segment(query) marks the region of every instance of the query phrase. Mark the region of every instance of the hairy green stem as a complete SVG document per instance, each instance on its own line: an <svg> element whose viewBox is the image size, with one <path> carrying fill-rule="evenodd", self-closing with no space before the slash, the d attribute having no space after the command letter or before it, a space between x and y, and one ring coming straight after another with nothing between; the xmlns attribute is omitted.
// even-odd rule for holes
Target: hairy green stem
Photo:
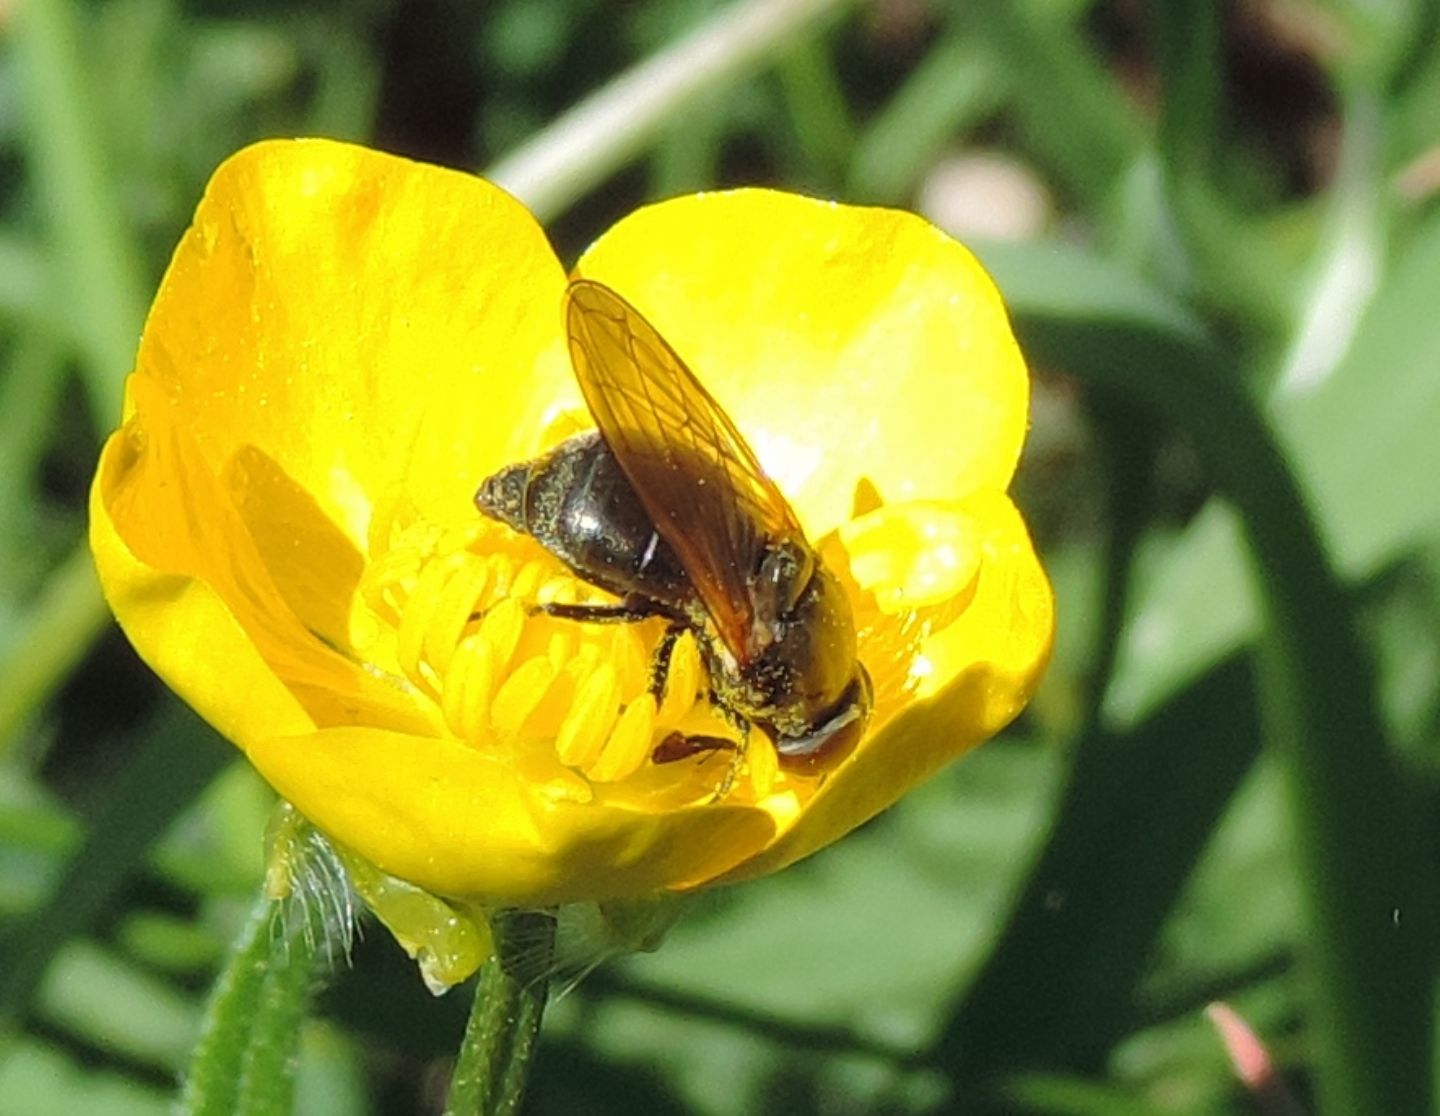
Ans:
<svg viewBox="0 0 1440 1116"><path fill-rule="evenodd" d="M299 1033L315 980L317 964L326 958L324 930L318 912L300 911L308 923L288 929L277 915L277 901L262 896L254 905L211 996L200 1040L191 1060L176 1111L184 1116L291 1116Z"/></svg>
<svg viewBox="0 0 1440 1116"><path fill-rule="evenodd" d="M555 922L553 914L542 911L513 913L507 917L508 933L496 939L496 953L481 969L472 1009L455 1070L445 1116L509 1116L518 1111L523 1098L530 1064L537 1047L540 1027L548 993L547 981L526 979L512 973L506 962L507 938L524 941L528 952L543 944L553 944Z"/></svg>

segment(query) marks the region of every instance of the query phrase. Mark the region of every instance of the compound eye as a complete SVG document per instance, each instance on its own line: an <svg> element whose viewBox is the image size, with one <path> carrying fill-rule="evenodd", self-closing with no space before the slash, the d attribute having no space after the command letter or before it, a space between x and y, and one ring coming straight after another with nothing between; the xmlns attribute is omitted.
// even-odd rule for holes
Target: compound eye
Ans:
<svg viewBox="0 0 1440 1116"><path fill-rule="evenodd" d="M768 600L774 616L785 616L794 611L813 576L814 558L808 549L782 542L768 549L761 563L758 577L757 596L763 594Z"/></svg>

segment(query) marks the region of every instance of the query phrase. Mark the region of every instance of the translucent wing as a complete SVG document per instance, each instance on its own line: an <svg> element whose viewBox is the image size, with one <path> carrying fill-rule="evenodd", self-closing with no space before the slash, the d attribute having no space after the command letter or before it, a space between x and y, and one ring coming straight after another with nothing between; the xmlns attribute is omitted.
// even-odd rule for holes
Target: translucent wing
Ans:
<svg viewBox="0 0 1440 1116"><path fill-rule="evenodd" d="M676 552L722 640L740 662L749 662L767 637L756 631L752 581L767 547L787 538L803 543L803 532L790 506L760 465L733 423L652 325L614 291L592 280L575 280L568 289L565 314L571 357L579 384L598 427L659 532Z"/></svg>

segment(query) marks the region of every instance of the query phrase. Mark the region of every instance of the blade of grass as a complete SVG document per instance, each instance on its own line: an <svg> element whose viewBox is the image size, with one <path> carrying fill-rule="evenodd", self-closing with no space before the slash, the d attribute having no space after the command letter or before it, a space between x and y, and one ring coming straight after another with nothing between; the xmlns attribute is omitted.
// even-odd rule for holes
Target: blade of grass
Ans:
<svg viewBox="0 0 1440 1116"><path fill-rule="evenodd" d="M13 748L27 719L51 696L110 620L98 583L88 545L82 542L49 575L0 654L0 758Z"/></svg>
<svg viewBox="0 0 1440 1116"><path fill-rule="evenodd" d="M109 428L119 414L122 380L130 367L146 305L144 272L104 157L105 146L93 110L95 94L85 67L74 10L68 0L27 0L16 12L13 38L25 107L27 168L33 177L34 193L45 214L57 262L53 295L65 298L64 320L74 322L90 409L98 427Z"/></svg>
<svg viewBox="0 0 1440 1116"><path fill-rule="evenodd" d="M17 235L11 230L0 231L0 314L21 323L42 325L58 333L64 322L55 319L50 267L41 246Z"/></svg>
<svg viewBox="0 0 1440 1116"><path fill-rule="evenodd" d="M1221 66L1219 13L1213 0L1163 0L1153 11L1157 64L1165 85L1158 125L1158 142L1165 165L1176 181L1204 185L1210 181L1217 135Z"/></svg>
<svg viewBox="0 0 1440 1116"><path fill-rule="evenodd" d="M906 79L905 84L870 121L853 148L847 193L854 201L894 205L903 202L935 159L951 144L963 139L963 133L995 108L1004 97L1000 69L975 36L959 28L948 33Z"/></svg>
<svg viewBox="0 0 1440 1116"><path fill-rule="evenodd" d="M749 75L777 57L826 20L838 16L854 0L741 0L722 9L687 37L648 58L552 122L543 131L487 171L486 176L525 202L542 222L550 220L642 151L683 106L693 103L704 94Z"/></svg>
<svg viewBox="0 0 1440 1116"><path fill-rule="evenodd" d="M40 330L32 330L17 341L5 375L0 381L0 534L0 556L12 559L0 563L0 577L5 579L0 595L16 594L21 587L11 581L14 549L28 544L32 524L33 490L39 459L46 449L62 384L62 362L59 346Z"/></svg>
<svg viewBox="0 0 1440 1116"><path fill-rule="evenodd" d="M145 738L135 756L111 790L105 805L45 906L8 936L3 952L7 962L0 974L0 1018L19 1018L27 1012L40 981L57 950L70 939L89 930L142 861L145 851L234 755L191 711L173 701L143 732Z"/></svg>
<svg viewBox="0 0 1440 1116"><path fill-rule="evenodd" d="M817 37L801 42L778 60L777 73L793 135L790 140L804 170L803 181L812 189L832 192L839 187L855 136L855 128L829 45Z"/></svg>
<svg viewBox="0 0 1440 1116"><path fill-rule="evenodd" d="M54 312L57 319L71 324L91 414L98 429L111 428L120 413L122 382L131 365L144 314L146 284L140 259L106 164L74 11L68 0L27 0L15 13L13 38L25 107L27 169L33 177L33 190L45 215L56 261L50 293L65 304ZM89 566L88 548L82 546L52 574L0 666L0 752L13 739L16 728L48 697L104 626L107 612Z"/></svg>
<svg viewBox="0 0 1440 1116"><path fill-rule="evenodd" d="M998 246L986 255L1017 319L1017 331L1032 360L1066 368L1091 387L1120 394L1190 437L1222 493L1240 513L1261 593L1265 625L1260 647L1266 732L1286 764L1290 807L1308 907L1307 946L1313 977L1313 1029L1318 1083L1327 1110L1339 1112L1422 1112L1432 1107L1432 986L1437 898L1426 864L1423 821L1397 770L1377 710L1372 670L1358 636L1349 599L1333 572L1309 510L1269 427L1218 349L1159 327L1122 296L1129 285L1096 260L1088 283L1071 288L1064 303L1054 302L1048 281L1031 287L1028 280L1051 266L1052 253L1040 247Z"/></svg>
<svg viewBox="0 0 1440 1116"><path fill-rule="evenodd" d="M1036 155L1081 202L1081 208L1092 211L1100 208L1122 175L1140 153L1145 134L1137 116L1102 65L1100 57L1083 42L1078 30L1045 11L1045 5L1009 0L976 0L965 24L985 42L1015 78L1007 83L1007 107L1014 113Z"/></svg>
<svg viewBox="0 0 1440 1116"><path fill-rule="evenodd" d="M1229 202L1217 170L1221 139L1220 118L1225 68L1221 38L1221 12L1214 0L1167 0L1154 6L1151 24L1161 91L1156 142L1163 195L1159 200L1160 218L1146 223L1147 247L1159 274L1172 277L1177 288L1195 288L1208 304L1257 329L1283 329L1290 319L1288 267L1276 259L1270 236L1256 235L1258 223Z"/></svg>
<svg viewBox="0 0 1440 1116"><path fill-rule="evenodd" d="M662 198L705 189L715 181L725 136L732 126L732 113L723 92L704 106L680 112L658 138L649 161L651 197Z"/></svg>

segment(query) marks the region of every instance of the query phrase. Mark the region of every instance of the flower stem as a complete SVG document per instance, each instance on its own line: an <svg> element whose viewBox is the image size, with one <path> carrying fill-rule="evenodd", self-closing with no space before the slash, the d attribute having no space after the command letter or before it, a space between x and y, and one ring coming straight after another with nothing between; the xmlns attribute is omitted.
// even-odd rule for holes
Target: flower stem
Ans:
<svg viewBox="0 0 1440 1116"><path fill-rule="evenodd" d="M279 931L273 920L277 903L262 897L254 906L213 991L199 1044L192 1058L176 1111L187 1116L288 1116L292 1109L296 1051L318 959L327 956L322 936L312 924L287 934Z"/></svg>
<svg viewBox="0 0 1440 1116"><path fill-rule="evenodd" d="M497 933L496 952L480 971L474 1002L457 1063L445 1111L446 1116L508 1116L518 1111L524 1094L529 1066L538 1044L538 1036L548 993L548 980L523 979L513 973L507 944L522 940L529 955L540 945L548 952L553 944L556 919L547 911L513 913L507 919L507 933Z"/></svg>

